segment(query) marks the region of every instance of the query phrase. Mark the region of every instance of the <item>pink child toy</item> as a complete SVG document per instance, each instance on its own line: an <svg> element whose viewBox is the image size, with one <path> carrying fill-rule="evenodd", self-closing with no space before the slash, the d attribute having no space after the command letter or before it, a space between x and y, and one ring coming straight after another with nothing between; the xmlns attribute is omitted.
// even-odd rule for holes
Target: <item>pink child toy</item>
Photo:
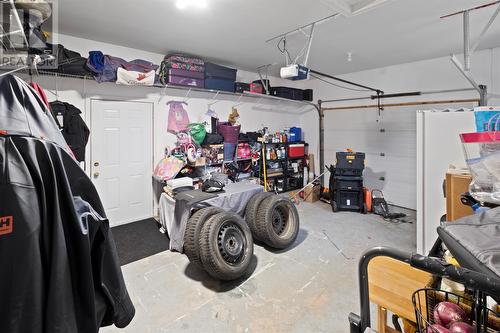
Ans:
<svg viewBox="0 0 500 333"><path fill-rule="evenodd" d="M174 101L170 101L166 104L170 107L169 111L168 120L168 125L167 130L172 133L176 133L187 130L187 127L189 123L189 119L187 111L184 109L184 105L188 104L185 102Z"/></svg>

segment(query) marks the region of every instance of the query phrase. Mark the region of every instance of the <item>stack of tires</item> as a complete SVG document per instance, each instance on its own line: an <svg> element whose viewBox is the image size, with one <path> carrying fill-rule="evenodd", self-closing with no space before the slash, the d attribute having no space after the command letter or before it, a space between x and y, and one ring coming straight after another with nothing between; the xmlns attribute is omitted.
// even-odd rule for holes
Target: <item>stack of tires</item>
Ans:
<svg viewBox="0 0 500 333"><path fill-rule="evenodd" d="M299 229L299 216L295 206L287 197L275 195L274 193L267 192L258 194L252 197L247 204L245 212L245 220L251 231L254 239L258 240L275 249L285 249L292 245L297 237Z"/></svg>
<svg viewBox="0 0 500 333"><path fill-rule="evenodd" d="M247 204L245 212L245 219L238 215L215 207L202 208L192 215L187 224L184 239L184 251L191 262L201 266L213 277L220 280L234 280L243 276L247 270L251 262L253 254L253 242L254 238L275 249L284 249L290 246L296 239L299 229L299 218L296 208L287 198L269 193L261 193L252 197Z"/></svg>
<svg viewBox="0 0 500 333"><path fill-rule="evenodd" d="M201 209L194 213L188 221L184 238L184 251L191 262L202 266L212 277L222 280L233 280L243 276L251 262L253 254L253 240L251 232L244 219L236 214L228 212L216 207L209 207Z"/></svg>

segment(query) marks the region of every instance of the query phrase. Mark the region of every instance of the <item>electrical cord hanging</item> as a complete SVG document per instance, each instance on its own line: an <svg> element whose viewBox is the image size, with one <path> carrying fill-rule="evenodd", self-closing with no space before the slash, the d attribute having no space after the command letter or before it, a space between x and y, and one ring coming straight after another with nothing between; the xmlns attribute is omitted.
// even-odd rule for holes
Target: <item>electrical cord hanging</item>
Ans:
<svg viewBox="0 0 500 333"><path fill-rule="evenodd" d="M371 90L366 89L362 89L350 88L345 86L339 85L324 79L316 75L312 74L310 74L310 76L315 78L326 83L343 89L360 92L370 92Z"/></svg>
<svg viewBox="0 0 500 333"><path fill-rule="evenodd" d="M288 60L291 64L292 60L290 54L287 49L286 46L286 37L282 37L278 42L277 47L279 51L283 54L285 54L286 53ZM283 47L281 48L280 46L283 42Z"/></svg>

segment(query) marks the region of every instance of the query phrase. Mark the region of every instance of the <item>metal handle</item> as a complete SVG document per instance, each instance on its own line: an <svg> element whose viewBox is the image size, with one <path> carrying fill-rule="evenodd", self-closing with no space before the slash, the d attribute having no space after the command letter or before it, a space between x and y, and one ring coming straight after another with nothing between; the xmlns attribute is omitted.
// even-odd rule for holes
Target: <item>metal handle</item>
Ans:
<svg viewBox="0 0 500 333"><path fill-rule="evenodd" d="M417 254L413 254L410 260L411 266L438 276L445 277L462 284L471 289L477 289L487 293L492 296L496 296L500 295L500 279L493 276L488 276L482 273L460 267L456 267L437 258L427 257Z"/></svg>
<svg viewBox="0 0 500 333"><path fill-rule="evenodd" d="M94 178L98 178L100 174L98 173L100 172L94 172L93 176Z"/></svg>

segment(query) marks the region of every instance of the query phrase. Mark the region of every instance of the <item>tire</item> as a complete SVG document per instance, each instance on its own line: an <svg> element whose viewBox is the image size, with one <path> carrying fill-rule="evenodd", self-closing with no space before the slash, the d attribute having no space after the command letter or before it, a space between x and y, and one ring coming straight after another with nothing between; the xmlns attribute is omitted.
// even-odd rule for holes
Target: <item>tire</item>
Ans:
<svg viewBox="0 0 500 333"><path fill-rule="evenodd" d="M256 224L255 220L256 220L259 207L265 198L269 198L275 194L271 192L265 192L263 193L259 193L253 196L248 202L245 209L245 220L251 231L254 239L259 240L256 233Z"/></svg>
<svg viewBox="0 0 500 333"><path fill-rule="evenodd" d="M200 255L203 266L209 275L217 279L229 281L239 278L245 274L251 262L253 254L253 238L250 230L243 218L236 214L227 212L223 212L213 216L203 225L200 236L199 243Z"/></svg>
<svg viewBox="0 0 500 333"><path fill-rule="evenodd" d="M296 207L288 198L281 196L276 196L261 203L257 216L256 223L256 229L257 237L269 246L276 249L284 249L292 245L297 237L299 229L299 216Z"/></svg>
<svg viewBox="0 0 500 333"><path fill-rule="evenodd" d="M339 211L338 207L338 203L337 205L336 201L331 201L332 210L333 212L337 212Z"/></svg>
<svg viewBox="0 0 500 333"><path fill-rule="evenodd" d="M200 253L198 244L201 230L205 222L211 217L216 214L223 212L224 210L220 208L216 207L210 207L206 208L203 208L194 213L189 219L187 223L185 232L184 237L184 251L187 256L191 262L197 264L201 266L202 265L200 257Z"/></svg>

